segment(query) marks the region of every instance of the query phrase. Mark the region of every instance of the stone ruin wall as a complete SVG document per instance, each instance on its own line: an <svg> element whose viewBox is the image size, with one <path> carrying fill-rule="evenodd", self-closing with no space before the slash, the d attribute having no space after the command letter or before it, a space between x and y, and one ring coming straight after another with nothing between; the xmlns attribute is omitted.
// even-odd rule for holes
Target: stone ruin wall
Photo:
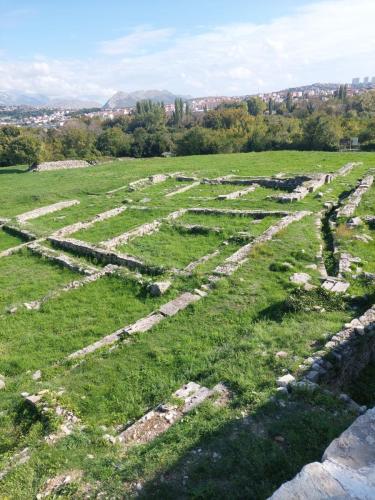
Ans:
<svg viewBox="0 0 375 500"><path fill-rule="evenodd" d="M64 160L60 161L44 162L37 165L31 167L29 170L33 172L37 172L57 170L71 169L80 168L84 168L92 166L92 164L84 160Z"/></svg>

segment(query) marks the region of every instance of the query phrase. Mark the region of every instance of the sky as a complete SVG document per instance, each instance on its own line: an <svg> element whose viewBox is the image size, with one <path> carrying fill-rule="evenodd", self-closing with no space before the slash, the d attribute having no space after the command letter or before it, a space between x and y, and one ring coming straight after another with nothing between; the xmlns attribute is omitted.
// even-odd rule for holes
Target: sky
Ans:
<svg viewBox="0 0 375 500"><path fill-rule="evenodd" d="M15 91L59 97L89 98L103 102L118 90L129 92L144 89L166 89L177 94L197 96L216 95L240 95L264 92L317 82L350 82L353 77L375 76L375 32L373 28L375 16L375 0L142 0L0 0L0 91Z"/></svg>

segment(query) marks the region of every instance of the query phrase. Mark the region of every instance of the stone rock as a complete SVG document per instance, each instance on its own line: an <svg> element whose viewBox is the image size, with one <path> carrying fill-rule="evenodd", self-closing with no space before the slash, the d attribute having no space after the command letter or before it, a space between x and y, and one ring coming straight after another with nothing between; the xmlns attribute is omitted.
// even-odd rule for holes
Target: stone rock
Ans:
<svg viewBox="0 0 375 500"><path fill-rule="evenodd" d="M284 358L288 357L288 353L284 351L279 351L274 355L278 358Z"/></svg>
<svg viewBox="0 0 375 500"><path fill-rule="evenodd" d="M32 379L36 381L41 379L42 375L42 374L41 370L37 370L32 376Z"/></svg>
<svg viewBox="0 0 375 500"><path fill-rule="evenodd" d="M195 294L191 294L190 292L186 292L181 295L175 299L160 307L159 311L165 316L173 316L181 310L185 309L189 305L201 299L201 297Z"/></svg>
<svg viewBox="0 0 375 500"><path fill-rule="evenodd" d="M171 281L164 281L162 282L155 282L150 284L148 288L149 292L153 297L157 297L162 295L169 289L171 285Z"/></svg>
<svg viewBox="0 0 375 500"><path fill-rule="evenodd" d="M293 389L299 389L308 391L312 392L318 389L319 387L319 385L315 383L308 380L302 380L297 382L293 385Z"/></svg>
<svg viewBox="0 0 375 500"><path fill-rule="evenodd" d="M4 389L6 385L4 380L1 378L0 379L0 390Z"/></svg>
<svg viewBox="0 0 375 500"><path fill-rule="evenodd" d="M311 280L311 276L309 274L305 273L295 273L290 277L290 281L295 284L298 285L303 285L307 283Z"/></svg>
<svg viewBox="0 0 375 500"><path fill-rule="evenodd" d="M277 393L280 394L284 394L284 395L288 394L288 390L287 387L278 387L276 390Z"/></svg>
<svg viewBox="0 0 375 500"><path fill-rule="evenodd" d="M294 377L290 374L286 374L286 375L279 377L276 382L279 388L280 387L287 387L295 382L295 377Z"/></svg>
<svg viewBox="0 0 375 500"><path fill-rule="evenodd" d="M347 226L350 227L357 227L361 225L362 223L362 221L360 217L351 217L347 223Z"/></svg>
<svg viewBox="0 0 375 500"><path fill-rule="evenodd" d="M315 264L309 264L305 266L307 268L305 269L317 270L317 265Z"/></svg>

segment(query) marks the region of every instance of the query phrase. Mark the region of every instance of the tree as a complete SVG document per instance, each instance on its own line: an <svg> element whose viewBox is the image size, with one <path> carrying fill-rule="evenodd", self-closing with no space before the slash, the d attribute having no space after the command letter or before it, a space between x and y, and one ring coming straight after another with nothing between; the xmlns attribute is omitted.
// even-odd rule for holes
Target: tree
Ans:
<svg viewBox="0 0 375 500"><path fill-rule="evenodd" d="M132 140L130 135L126 134L118 127L115 127L104 130L98 137L96 143L96 147L102 154L116 157L127 156L130 154Z"/></svg>
<svg viewBox="0 0 375 500"><path fill-rule="evenodd" d="M172 115L172 122L176 127L180 127L182 123L184 116L184 103L182 99L180 98L176 98L175 101L175 109Z"/></svg>
<svg viewBox="0 0 375 500"><path fill-rule="evenodd" d="M263 114L264 114L265 111L267 107L266 104L261 98L257 97L251 97L246 101L247 105L248 113L253 116L257 116Z"/></svg>
<svg viewBox="0 0 375 500"><path fill-rule="evenodd" d="M290 113L294 110L294 105L292 96L291 92L288 92L287 95L286 100L285 102L287 111Z"/></svg>
<svg viewBox="0 0 375 500"><path fill-rule="evenodd" d="M8 165L23 164L32 165L40 163L43 158L43 142L37 137L30 134L23 135L20 135L12 139L7 146L5 153L6 164Z"/></svg>
<svg viewBox="0 0 375 500"><path fill-rule="evenodd" d="M63 130L61 138L62 144L63 153L66 158L89 158L95 156L97 153L94 146L95 138L94 134L90 133L84 128L78 128L68 127Z"/></svg>
<svg viewBox="0 0 375 500"><path fill-rule="evenodd" d="M268 111L269 115L272 115L274 110L274 103L271 97L268 102Z"/></svg>
<svg viewBox="0 0 375 500"><path fill-rule="evenodd" d="M313 116L306 121L304 129L304 144L308 149L319 150L326 150L331 151L338 150L340 141L343 137L343 133L341 125L339 121L336 117L323 114L318 114Z"/></svg>

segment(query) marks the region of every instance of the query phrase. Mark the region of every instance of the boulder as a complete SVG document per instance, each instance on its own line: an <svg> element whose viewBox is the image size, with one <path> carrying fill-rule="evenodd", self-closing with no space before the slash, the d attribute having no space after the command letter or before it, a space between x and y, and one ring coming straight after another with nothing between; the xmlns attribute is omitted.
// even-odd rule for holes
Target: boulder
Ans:
<svg viewBox="0 0 375 500"><path fill-rule="evenodd" d="M291 384L295 382L295 377L294 377L290 374L286 374L286 375L279 377L276 382L279 388L280 387L287 387Z"/></svg>
<svg viewBox="0 0 375 500"><path fill-rule="evenodd" d="M155 282L150 284L148 288L148 290L151 296L156 297L163 295L169 289L171 285L171 281L161 281L159 282Z"/></svg>
<svg viewBox="0 0 375 500"><path fill-rule="evenodd" d="M311 280L311 276L309 274L305 273L295 273L290 277L290 281L295 284L298 285L303 285L307 283Z"/></svg>

